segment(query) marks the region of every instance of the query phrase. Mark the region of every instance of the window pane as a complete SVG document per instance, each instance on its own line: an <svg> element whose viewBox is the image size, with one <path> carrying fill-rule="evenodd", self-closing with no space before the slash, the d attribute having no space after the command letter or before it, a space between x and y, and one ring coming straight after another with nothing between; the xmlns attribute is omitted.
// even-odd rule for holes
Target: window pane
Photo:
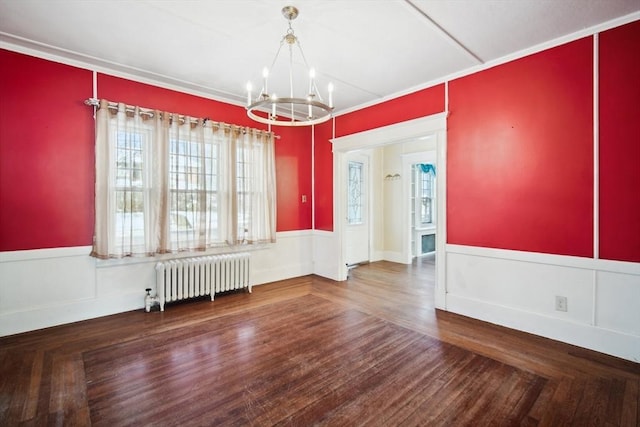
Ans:
<svg viewBox="0 0 640 427"><path fill-rule="evenodd" d="M418 181L419 183L418 196L420 203L419 218L422 225L433 224L433 197L434 175L429 168L427 172L419 166L418 171Z"/></svg>
<svg viewBox="0 0 640 427"><path fill-rule="evenodd" d="M169 231L172 247L179 250L192 248L200 246L203 237L207 236L206 241L211 242L218 241L217 191L218 155L218 147L210 137L205 142L177 140L171 140L169 150L169 170L170 212Z"/></svg>
<svg viewBox="0 0 640 427"><path fill-rule="evenodd" d="M117 131L116 136L114 189L115 209L115 215L113 219L114 233L114 243L116 251L133 252L144 252L145 244L145 198L146 190L144 157L145 141L145 134L141 132L131 132Z"/></svg>
<svg viewBox="0 0 640 427"><path fill-rule="evenodd" d="M145 230L144 215L144 191L135 191L121 190L115 192L116 200L115 229L115 245L121 245L125 247L134 246L139 246L144 247L144 234Z"/></svg>
<svg viewBox="0 0 640 427"><path fill-rule="evenodd" d="M347 195L348 199L347 204L347 216L348 224L362 224L363 198L363 163L350 161L348 165L348 184Z"/></svg>

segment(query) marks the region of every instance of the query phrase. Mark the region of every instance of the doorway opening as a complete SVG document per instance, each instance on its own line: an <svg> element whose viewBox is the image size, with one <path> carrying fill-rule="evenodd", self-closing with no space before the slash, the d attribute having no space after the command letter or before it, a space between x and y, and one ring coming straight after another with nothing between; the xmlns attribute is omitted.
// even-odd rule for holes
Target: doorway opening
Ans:
<svg viewBox="0 0 640 427"><path fill-rule="evenodd" d="M411 164L424 163L422 159L413 162L412 155L419 151L431 151L433 157L431 163L441 176L446 176L446 113L438 114L342 137L332 140L334 155L334 186L338 190L334 192L335 226L335 234L339 250L336 255L338 280L346 280L348 273L347 248L350 244L347 215L348 163L351 155L358 151L369 150L373 152L370 159L371 169L377 172L372 173L367 193L375 197L383 193L398 196L399 204L406 206L405 212L398 215L397 219L390 220L385 214L385 223L381 225L376 219L375 212L381 208L376 200L370 201L369 230L369 261L386 260L408 264L412 263L411 212L409 205L411 186ZM435 246L436 282L434 303L437 308L446 309L445 271L446 213L446 182L442 179L433 181L440 200L435 205ZM400 160L396 163L395 171L375 154L380 147L391 150L393 146L400 147ZM381 249L375 244L371 248L371 242L381 238L396 242ZM422 146L422 150L413 150L410 154L403 150L406 143ZM382 197L384 208L395 205L391 201L393 197ZM397 232L386 229L390 227L400 227ZM428 148L427 140L434 144ZM375 223L372 229L370 223Z"/></svg>

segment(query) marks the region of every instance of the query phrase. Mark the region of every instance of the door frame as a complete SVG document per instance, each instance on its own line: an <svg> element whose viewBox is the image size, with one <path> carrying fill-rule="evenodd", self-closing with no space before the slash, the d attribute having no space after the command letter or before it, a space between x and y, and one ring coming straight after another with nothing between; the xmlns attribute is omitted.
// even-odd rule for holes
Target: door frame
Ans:
<svg viewBox="0 0 640 427"><path fill-rule="evenodd" d="M437 180L437 192L438 196L436 234L436 284L434 301L436 308L446 309L446 258L445 254L446 240L446 124L447 112L432 115L337 138L331 139L333 154L334 188L334 232L338 241L339 250L337 271L339 280L346 280L348 272L345 259L346 251L346 198L345 193L347 161L347 152L383 146L417 139L422 137L436 135L436 168L441 179Z"/></svg>

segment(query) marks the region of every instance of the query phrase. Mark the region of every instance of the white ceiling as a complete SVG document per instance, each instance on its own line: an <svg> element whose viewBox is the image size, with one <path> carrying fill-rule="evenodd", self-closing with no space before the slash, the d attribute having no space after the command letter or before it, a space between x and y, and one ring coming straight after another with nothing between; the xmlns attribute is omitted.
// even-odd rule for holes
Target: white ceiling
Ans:
<svg viewBox="0 0 640 427"><path fill-rule="evenodd" d="M293 23L293 28L301 43L308 63L316 69L318 86L323 92L330 80L335 86L334 99L337 113L418 88L521 51L597 26L640 19L640 0L255 0L0 0L0 46L29 53L38 51L44 56L61 56L71 63L87 64L99 70L107 70L240 104L246 101L245 82L252 81L254 87L260 87L262 68L271 64L288 24L279 11L290 3L300 9L300 15ZM278 63L283 72L273 71L269 91L288 92L287 51L280 55ZM294 80L303 87L309 83L302 75ZM300 56L293 56L297 67L301 64Z"/></svg>

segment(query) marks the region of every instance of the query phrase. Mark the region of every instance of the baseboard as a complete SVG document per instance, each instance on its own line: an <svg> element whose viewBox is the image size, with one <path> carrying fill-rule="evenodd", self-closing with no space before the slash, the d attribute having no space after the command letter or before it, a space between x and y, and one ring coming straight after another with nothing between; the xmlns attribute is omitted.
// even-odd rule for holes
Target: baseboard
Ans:
<svg viewBox="0 0 640 427"><path fill-rule="evenodd" d="M144 294L140 292L132 292L125 294L115 294L93 299L80 300L63 304L57 304L50 307L11 312L0 315L0 336L11 335L81 321L120 313L137 309L144 310Z"/></svg>
<svg viewBox="0 0 640 427"><path fill-rule="evenodd" d="M640 363L640 337L619 332L577 323L503 306L480 300L467 298L447 293L446 300L447 310L459 314L503 326L571 344L596 351Z"/></svg>
<svg viewBox="0 0 640 427"><path fill-rule="evenodd" d="M407 264L406 260L403 253L402 252L388 251L384 251L383 255L383 259L387 261L399 263L403 264Z"/></svg>

